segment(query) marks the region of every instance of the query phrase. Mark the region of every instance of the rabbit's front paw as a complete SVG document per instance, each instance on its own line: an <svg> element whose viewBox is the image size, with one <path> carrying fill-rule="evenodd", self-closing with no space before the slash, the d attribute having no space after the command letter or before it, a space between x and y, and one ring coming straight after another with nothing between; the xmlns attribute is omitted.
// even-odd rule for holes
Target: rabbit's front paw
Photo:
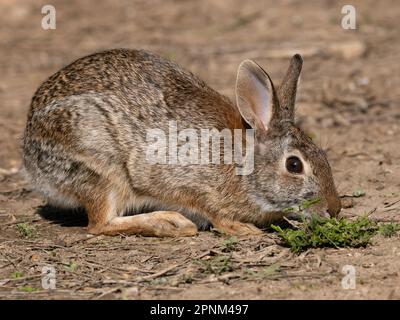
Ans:
<svg viewBox="0 0 400 320"><path fill-rule="evenodd" d="M249 223L245 223L237 221L232 220L220 219L216 219L212 221L213 226L217 229L217 230L228 234L240 236L259 235L263 234L262 230L261 230L254 225Z"/></svg>
<svg viewBox="0 0 400 320"><path fill-rule="evenodd" d="M198 231L196 225L191 221L178 212L170 211L157 211L149 213L143 215L146 217L145 223L148 230L152 230L154 236L164 237L191 236L196 235Z"/></svg>

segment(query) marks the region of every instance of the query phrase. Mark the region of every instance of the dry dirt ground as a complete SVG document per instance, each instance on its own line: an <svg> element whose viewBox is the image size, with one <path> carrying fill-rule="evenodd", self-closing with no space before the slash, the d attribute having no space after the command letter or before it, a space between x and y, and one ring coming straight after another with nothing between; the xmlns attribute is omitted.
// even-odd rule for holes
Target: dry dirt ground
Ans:
<svg viewBox="0 0 400 320"><path fill-rule="evenodd" d="M0 299L37 299L281 299L355 299L364 298L400 299L400 236L389 238L375 237L369 247L357 249L315 249L296 255L282 245L274 233L266 233L262 237L238 239L237 243L213 232L202 232L193 238L163 239L137 237L102 237L88 238L84 229L86 221L85 215L46 208L44 201L20 174L21 158L19 143L31 97L42 81L63 66L77 58L96 51L117 47L144 48L154 51L177 62L197 74L222 93L232 97L237 66L244 58L255 58L278 83L287 66L289 56L296 51L303 54L305 61L298 100L298 121L327 150L341 196L351 195L358 190L365 191L365 196L346 200L353 202L353 207L344 209L341 215L349 217L370 213L372 218L383 221L400 221L400 42L398 22L400 7L398 1L351 1L357 11L357 30L341 29L342 2L330 1L257 1L164 1L158 0L144 1L50 1L57 9L57 30L42 30L41 1L2 0L0 6L0 169ZM341 287L342 269L346 265L354 265L356 272L356 288L347 290ZM56 272L56 289L49 291L42 288L42 270L43 266L53 266Z"/></svg>

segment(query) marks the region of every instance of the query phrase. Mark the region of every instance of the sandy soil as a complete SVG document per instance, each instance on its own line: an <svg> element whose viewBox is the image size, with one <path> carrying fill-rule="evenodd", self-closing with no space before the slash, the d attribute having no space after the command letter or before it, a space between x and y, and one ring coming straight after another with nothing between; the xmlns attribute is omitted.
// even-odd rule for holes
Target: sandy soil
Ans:
<svg viewBox="0 0 400 320"><path fill-rule="evenodd" d="M367 213L379 221L400 221L400 167L400 40L398 26L400 6L397 1L352 1L357 11L357 30L345 30L340 27L342 1L277 1L160 1L51 1L57 11L57 29L44 31L41 27L41 6L35 1L3 0L0 4L2 14L0 36L0 298L43 299L53 298L72 299L235 299L319 299L400 298L400 244L398 236L392 238L376 237L370 247L357 249L318 249L295 255L281 245L275 234L267 233L263 237L241 239L235 244L227 245L227 238L212 232L203 232L194 238L164 239L136 237L104 237L88 238L84 229L86 218L81 214L65 213L46 207L43 199L35 193L19 171L21 165L20 140L31 96L43 80L63 66L81 56L100 50L118 47L145 48L154 51L179 63L200 76L220 92L232 97L237 66L244 58L254 58L267 69L277 83L286 69L289 56L296 51L303 54L305 62L298 101L299 122L327 151L341 195L352 195L355 190L364 190L365 196L351 199L353 207L342 210L342 216L352 217ZM42 288L42 267L51 265L56 271L56 290L49 291ZM350 264L356 269L356 289L342 289L342 267ZM34 228L29 237L23 237L17 226L24 222Z"/></svg>

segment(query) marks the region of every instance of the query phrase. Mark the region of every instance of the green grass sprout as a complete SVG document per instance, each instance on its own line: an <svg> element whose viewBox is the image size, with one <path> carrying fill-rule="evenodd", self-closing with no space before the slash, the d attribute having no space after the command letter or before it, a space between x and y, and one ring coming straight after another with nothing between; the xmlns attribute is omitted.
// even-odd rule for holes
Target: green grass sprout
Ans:
<svg viewBox="0 0 400 320"><path fill-rule="evenodd" d="M22 236L26 238L30 238L34 237L37 233L36 228L28 223L20 223L16 225L16 227L21 236Z"/></svg>

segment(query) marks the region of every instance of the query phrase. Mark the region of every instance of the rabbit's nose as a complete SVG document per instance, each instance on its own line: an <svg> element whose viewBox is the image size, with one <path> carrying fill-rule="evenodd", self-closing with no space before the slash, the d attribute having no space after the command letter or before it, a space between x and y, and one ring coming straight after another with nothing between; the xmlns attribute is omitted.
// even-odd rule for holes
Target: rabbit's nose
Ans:
<svg viewBox="0 0 400 320"><path fill-rule="evenodd" d="M339 198L336 198L328 202L328 206L327 210L330 216L333 217L337 217L339 214L342 208L341 202Z"/></svg>

